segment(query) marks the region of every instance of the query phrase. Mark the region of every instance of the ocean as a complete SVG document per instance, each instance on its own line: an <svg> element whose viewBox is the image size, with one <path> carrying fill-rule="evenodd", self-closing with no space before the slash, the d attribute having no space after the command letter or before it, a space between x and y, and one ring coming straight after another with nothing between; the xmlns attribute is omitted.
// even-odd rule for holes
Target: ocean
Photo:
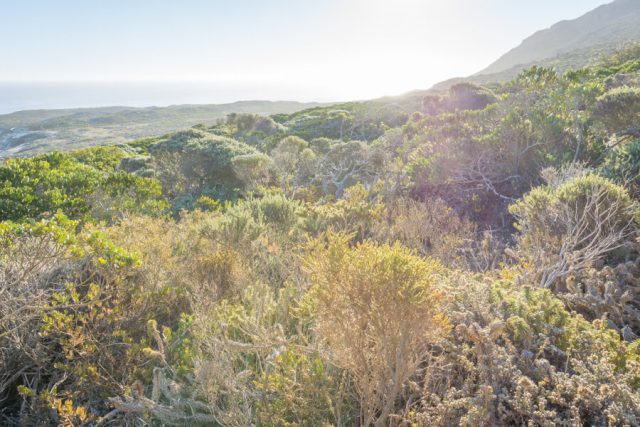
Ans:
<svg viewBox="0 0 640 427"><path fill-rule="evenodd" d="M184 104L221 104L244 100L263 99L267 100L318 101L332 101L328 99L318 99L304 95L298 87L239 83L194 82L185 83L109 82L60 82L46 83L0 82L0 115L25 110L97 107L118 106L144 107L151 106L164 106ZM323 91L312 90L317 95Z"/></svg>

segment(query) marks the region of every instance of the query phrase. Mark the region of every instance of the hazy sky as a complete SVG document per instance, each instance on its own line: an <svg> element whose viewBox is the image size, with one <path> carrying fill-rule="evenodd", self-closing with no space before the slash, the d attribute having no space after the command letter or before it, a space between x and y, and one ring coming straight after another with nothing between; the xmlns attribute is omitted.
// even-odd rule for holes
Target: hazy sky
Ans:
<svg viewBox="0 0 640 427"><path fill-rule="evenodd" d="M0 81L210 81L235 85L283 87L282 95L291 98L294 92L300 100L331 100L365 98L428 87L438 81L479 71L527 36L560 20L575 18L608 0L223 0L0 0Z"/></svg>

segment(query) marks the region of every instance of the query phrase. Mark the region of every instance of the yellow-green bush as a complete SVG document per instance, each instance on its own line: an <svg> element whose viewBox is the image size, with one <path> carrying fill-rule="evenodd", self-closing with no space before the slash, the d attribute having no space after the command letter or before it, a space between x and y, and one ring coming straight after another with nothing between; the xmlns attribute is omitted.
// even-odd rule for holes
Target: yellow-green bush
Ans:
<svg viewBox="0 0 640 427"><path fill-rule="evenodd" d="M396 402L407 382L428 359L428 346L447 330L447 321L442 309L443 294L438 288L438 281L444 272L439 262L420 258L398 245L390 246L364 242L351 249L348 244L348 237L329 236L327 242L317 241L307 260L313 286L309 295L314 307L317 325L316 332L321 340L325 341L335 363L351 373L361 401L360 414L362 424L384 425L396 409Z"/></svg>

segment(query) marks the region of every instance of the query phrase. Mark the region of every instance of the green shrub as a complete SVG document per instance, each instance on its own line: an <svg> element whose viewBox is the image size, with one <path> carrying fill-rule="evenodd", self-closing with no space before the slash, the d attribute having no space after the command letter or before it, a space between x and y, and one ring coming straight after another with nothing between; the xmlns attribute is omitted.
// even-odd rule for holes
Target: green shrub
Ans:
<svg viewBox="0 0 640 427"><path fill-rule="evenodd" d="M630 131L636 133L640 132L637 128L640 120L640 88L620 87L611 90L598 98L594 111L595 118L602 123L608 132L613 133L619 133L623 134Z"/></svg>
<svg viewBox="0 0 640 427"><path fill-rule="evenodd" d="M625 189L602 177L592 174L587 174L572 179L555 187L548 186L535 188L522 199L511 206L510 211L517 219L516 227L520 232L518 244L521 255L531 267L541 286L562 290L562 285L559 281L607 256L630 240L635 232L638 211L636 206Z"/></svg>

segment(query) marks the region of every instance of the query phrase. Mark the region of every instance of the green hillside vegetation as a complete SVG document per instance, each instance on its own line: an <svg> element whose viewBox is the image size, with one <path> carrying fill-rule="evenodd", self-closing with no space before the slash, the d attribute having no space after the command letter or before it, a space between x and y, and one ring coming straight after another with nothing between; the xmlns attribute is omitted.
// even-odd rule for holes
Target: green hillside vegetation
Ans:
<svg viewBox="0 0 640 427"><path fill-rule="evenodd" d="M236 114L171 134L115 145L5 160L0 172L0 425L383 426L640 425L640 55L637 47L629 47L595 66L561 73L549 68L531 67L509 82L481 86L462 82L445 92L350 103L274 115Z"/></svg>
<svg viewBox="0 0 640 427"><path fill-rule="evenodd" d="M0 116L0 159L17 155L26 156L49 152L54 150L65 151L88 147L89 146L130 142L137 139L172 132L202 123L210 125L231 113L262 114L290 113L320 105L315 103L256 101L246 101L228 104L214 105L182 105L166 107L153 107L141 108L119 107L22 111Z"/></svg>

